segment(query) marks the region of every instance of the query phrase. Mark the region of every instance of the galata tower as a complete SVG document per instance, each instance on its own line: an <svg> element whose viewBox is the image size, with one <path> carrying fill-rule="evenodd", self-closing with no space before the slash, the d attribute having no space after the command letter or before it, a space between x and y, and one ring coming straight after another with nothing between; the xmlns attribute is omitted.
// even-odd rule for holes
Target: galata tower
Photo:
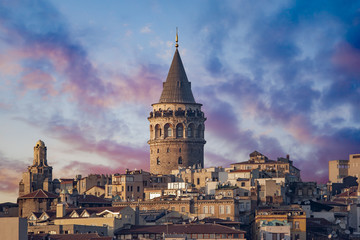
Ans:
<svg viewBox="0 0 360 240"><path fill-rule="evenodd" d="M206 119L201 109L202 104L196 103L191 90L191 84L188 80L178 49L178 33L176 36L176 50L166 80L163 84L163 90L158 103L152 104L153 110L148 118L150 125L150 139L148 142L150 146L150 172L156 174L169 174L173 169L177 169L181 167L190 167L200 168L204 167L204 145L206 142L204 138L204 133L205 127L204 123Z"/></svg>

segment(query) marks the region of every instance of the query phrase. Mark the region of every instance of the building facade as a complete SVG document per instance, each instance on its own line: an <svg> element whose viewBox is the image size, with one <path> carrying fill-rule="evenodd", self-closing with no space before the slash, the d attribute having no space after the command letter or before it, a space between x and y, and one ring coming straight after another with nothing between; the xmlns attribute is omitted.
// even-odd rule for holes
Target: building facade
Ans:
<svg viewBox="0 0 360 240"><path fill-rule="evenodd" d="M332 183L342 183L343 178L348 176L349 162L348 160L331 160L333 161L329 161L329 181Z"/></svg>
<svg viewBox="0 0 360 240"><path fill-rule="evenodd" d="M150 123L150 139L148 143L150 146L150 172L156 174L169 174L171 170L180 167L196 166L200 168L204 167L204 145L206 142L204 138L204 132L206 119L201 109L202 104L196 103L191 90L191 84L188 80L178 49L178 44L176 44L176 49L166 81L163 84L163 90L159 102L152 105L153 109L150 113L148 119Z"/></svg>
<svg viewBox="0 0 360 240"><path fill-rule="evenodd" d="M27 171L23 173L22 178L19 184L19 196L25 195L40 189L44 190L48 192L53 192L52 167L48 165L47 160L47 148L43 141L39 140L34 147L34 157L32 165L28 167Z"/></svg>

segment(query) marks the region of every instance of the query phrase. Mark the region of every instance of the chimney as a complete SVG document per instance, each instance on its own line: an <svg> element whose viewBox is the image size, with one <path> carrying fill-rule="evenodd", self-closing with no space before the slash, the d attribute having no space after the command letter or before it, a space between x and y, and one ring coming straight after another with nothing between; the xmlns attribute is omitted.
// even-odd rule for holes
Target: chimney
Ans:
<svg viewBox="0 0 360 240"><path fill-rule="evenodd" d="M290 155L288 154L287 153L286 157L289 161L290 159Z"/></svg>
<svg viewBox="0 0 360 240"><path fill-rule="evenodd" d="M66 212L65 205L64 203L59 203L58 205L57 203L56 212L56 216L57 218L61 218L65 216Z"/></svg>

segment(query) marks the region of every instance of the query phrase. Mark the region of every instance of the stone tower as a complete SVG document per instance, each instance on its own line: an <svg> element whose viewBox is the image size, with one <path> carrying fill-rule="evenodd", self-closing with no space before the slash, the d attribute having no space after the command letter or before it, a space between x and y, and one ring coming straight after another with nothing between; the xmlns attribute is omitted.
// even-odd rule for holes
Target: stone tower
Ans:
<svg viewBox="0 0 360 240"><path fill-rule="evenodd" d="M201 109L202 104L196 103L193 96L191 88L191 84L188 80L178 50L178 36L176 36L176 50L166 80L163 84L163 90L160 99L158 103L152 104L153 110L148 118L150 125L150 139L148 142L150 146L150 172L156 174L168 174L174 169L181 167L185 167L194 166L201 169L204 165L204 145L206 142L204 138L204 133L205 127L204 123L206 119Z"/></svg>
<svg viewBox="0 0 360 240"><path fill-rule="evenodd" d="M52 183L52 167L48 166L47 159L47 149L43 141L39 140L36 144L34 148L34 154L33 165L28 167L27 171L23 173L22 178L19 184L19 196L21 196L35 191L39 189L46 190L44 191L52 192L53 188Z"/></svg>

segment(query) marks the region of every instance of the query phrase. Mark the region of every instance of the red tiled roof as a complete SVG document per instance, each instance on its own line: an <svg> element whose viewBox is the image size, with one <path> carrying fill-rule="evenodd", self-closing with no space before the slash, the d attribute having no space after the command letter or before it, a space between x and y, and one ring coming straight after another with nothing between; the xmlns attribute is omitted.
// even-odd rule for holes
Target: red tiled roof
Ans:
<svg viewBox="0 0 360 240"><path fill-rule="evenodd" d="M84 234L42 234L28 235L28 239L31 240L39 240L48 239L44 237L50 237L49 239L54 240L98 240L96 239L103 240L107 240L110 238L106 237L102 237L100 236L96 233L88 233Z"/></svg>
<svg viewBox="0 0 360 240"><path fill-rule="evenodd" d="M31 193L24 195L20 197L19 198L19 199L28 198L58 198L59 196L55 194L45 191L41 189L39 189Z"/></svg>
<svg viewBox="0 0 360 240"><path fill-rule="evenodd" d="M217 234L215 233L222 234L244 234L245 231L238 230L224 226L216 224L172 224L170 225L163 225L141 226L133 226L129 229L124 229L120 230L115 233L116 235L129 234L150 233L156 234L160 234L166 232L170 234Z"/></svg>
<svg viewBox="0 0 360 240"><path fill-rule="evenodd" d="M273 160L268 160L270 159L266 160L266 162L251 162L250 160L242 162L235 163L229 164L232 165L237 165L242 164L240 165L247 164L259 165L264 164L274 164L276 163L281 164L285 164L287 163L280 162Z"/></svg>
<svg viewBox="0 0 360 240"><path fill-rule="evenodd" d="M242 169L239 169L235 170L231 170L230 173L237 172L251 172L252 170L253 169L248 169L244 170Z"/></svg>
<svg viewBox="0 0 360 240"><path fill-rule="evenodd" d="M351 187L346 191L335 196L335 198L352 197L357 197L357 186L352 186L354 187Z"/></svg>
<svg viewBox="0 0 360 240"><path fill-rule="evenodd" d="M106 200L102 198L92 195L79 195L77 199L78 201L78 203L104 203L111 204L111 201Z"/></svg>

